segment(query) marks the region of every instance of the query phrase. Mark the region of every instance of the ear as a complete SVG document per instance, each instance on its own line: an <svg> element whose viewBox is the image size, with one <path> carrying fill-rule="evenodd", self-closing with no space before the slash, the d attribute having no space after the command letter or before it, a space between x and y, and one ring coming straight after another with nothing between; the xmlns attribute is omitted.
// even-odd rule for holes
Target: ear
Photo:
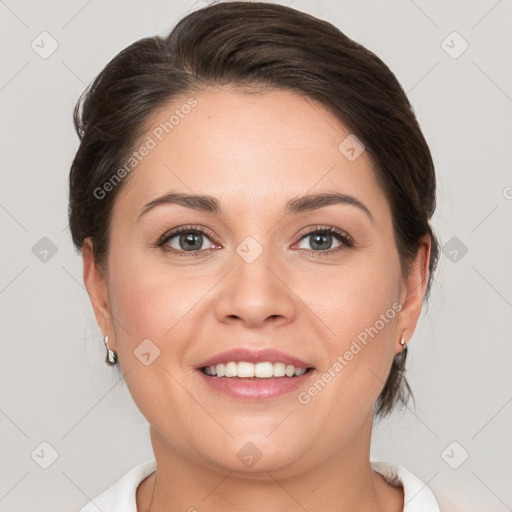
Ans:
<svg viewBox="0 0 512 512"><path fill-rule="evenodd" d="M403 336L406 344L410 340L415 329L420 315L427 286L429 277L429 269L431 245L431 239L429 235L426 235L421 239L415 259L410 263L408 275L404 282L401 292L400 301L402 308L399 314L397 327L399 338L396 342L395 353L399 353L403 350L399 339Z"/></svg>
<svg viewBox="0 0 512 512"><path fill-rule="evenodd" d="M116 350L114 331L108 298L107 287L105 275L101 272L96 263L93 250L93 243L91 237L85 239L81 249L83 262L83 279L93 308L97 323L102 332L103 336L109 335L109 349Z"/></svg>

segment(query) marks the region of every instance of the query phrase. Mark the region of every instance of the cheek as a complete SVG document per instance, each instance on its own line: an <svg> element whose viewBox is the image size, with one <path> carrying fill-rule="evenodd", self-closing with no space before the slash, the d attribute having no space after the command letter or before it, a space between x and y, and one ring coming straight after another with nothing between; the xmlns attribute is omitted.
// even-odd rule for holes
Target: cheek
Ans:
<svg viewBox="0 0 512 512"><path fill-rule="evenodd" d="M114 317L114 323L119 349L123 350L125 345L132 350L145 339L154 340L161 350L161 341L183 313L184 296L180 291L180 282L174 282L169 276L153 267L136 255L135 251L126 250L121 252L113 242L111 252L111 263L109 269L109 292L111 310Z"/></svg>
<svg viewBox="0 0 512 512"><path fill-rule="evenodd" d="M310 386L302 391L298 398L303 413L311 424L322 430L322 434L340 444L340 449L347 439L351 439L362 428L373 413L374 405L385 383L394 354L395 329L400 306L397 301L399 276L394 266L374 259L371 266L347 266L346 271L336 272L328 278L317 280L314 290L324 290L324 292L311 293L305 301L330 330L322 329L321 344L326 357L323 366L319 369L317 379L310 382Z"/></svg>
<svg viewBox="0 0 512 512"><path fill-rule="evenodd" d="M401 306L398 301L401 281L400 267L397 254L390 251L386 256L362 258L356 264L341 268L327 277L316 280L315 289L323 292L310 293L309 298L305 301L329 329L323 337L327 355L326 368L336 375L334 387L344 396L366 396L369 403L377 397L385 382L394 354L397 335L396 328L398 316Z"/></svg>
<svg viewBox="0 0 512 512"><path fill-rule="evenodd" d="M342 265L330 272L321 271L302 280L307 284L301 295L309 306L326 325L331 339L342 348L344 344L373 326L386 335L396 320L401 279L398 258L391 253L386 257L368 254L355 257L346 265Z"/></svg>
<svg viewBox="0 0 512 512"><path fill-rule="evenodd" d="M115 318L114 323L119 354L124 367L132 367L139 363L133 356L146 347L159 355L153 364L175 370L186 356L188 347L195 328L204 320L204 312L205 295L214 284L217 278L212 272L201 272L193 276L190 270L174 268L163 260L154 256L149 257L142 251L124 251L121 258L121 252L112 247L111 254L113 263L109 277L109 294L112 298L111 309ZM140 345L145 340L151 340L156 348L146 341L146 345Z"/></svg>

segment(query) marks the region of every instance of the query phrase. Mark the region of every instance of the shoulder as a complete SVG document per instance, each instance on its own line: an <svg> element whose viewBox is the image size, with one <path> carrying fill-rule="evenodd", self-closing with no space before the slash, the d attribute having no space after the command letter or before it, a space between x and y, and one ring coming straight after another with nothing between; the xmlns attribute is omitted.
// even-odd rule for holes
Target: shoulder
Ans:
<svg viewBox="0 0 512 512"><path fill-rule="evenodd" d="M381 474L390 485L397 486L402 486L404 491L404 512L440 512L438 503L432 492L425 483L404 467L386 462L376 461L371 461L371 467L377 472Z"/></svg>
<svg viewBox="0 0 512 512"><path fill-rule="evenodd" d="M156 460L152 459L138 465L130 470L119 480L108 488L82 508L79 512L96 512L100 510L107 512L137 512L136 497L136 491L139 484L148 476L156 470Z"/></svg>

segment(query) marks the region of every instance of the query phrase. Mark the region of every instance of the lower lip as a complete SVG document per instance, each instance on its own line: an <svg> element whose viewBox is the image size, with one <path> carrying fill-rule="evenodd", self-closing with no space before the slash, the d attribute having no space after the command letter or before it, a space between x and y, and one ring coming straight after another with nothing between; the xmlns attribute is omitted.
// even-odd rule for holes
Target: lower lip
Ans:
<svg viewBox="0 0 512 512"><path fill-rule="evenodd" d="M296 390L305 384L314 372L313 370L308 370L304 375L293 377L281 377L265 379L247 378L242 378L234 377L230 378L222 377L211 377L204 374L201 370L197 370L204 382L214 390L230 397L240 399L257 400L274 398Z"/></svg>

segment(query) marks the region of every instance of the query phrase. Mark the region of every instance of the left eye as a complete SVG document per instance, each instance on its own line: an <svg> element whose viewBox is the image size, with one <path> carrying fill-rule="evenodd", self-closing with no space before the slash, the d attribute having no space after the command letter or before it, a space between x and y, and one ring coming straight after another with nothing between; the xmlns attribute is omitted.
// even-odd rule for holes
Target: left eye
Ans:
<svg viewBox="0 0 512 512"><path fill-rule="evenodd" d="M309 247L303 247L299 246L300 249L315 250L327 250L332 249L334 239L338 239L338 244L336 247L342 246L344 241L340 235L332 232L326 231L316 231L307 234L303 237L299 243L305 242L309 239Z"/></svg>

